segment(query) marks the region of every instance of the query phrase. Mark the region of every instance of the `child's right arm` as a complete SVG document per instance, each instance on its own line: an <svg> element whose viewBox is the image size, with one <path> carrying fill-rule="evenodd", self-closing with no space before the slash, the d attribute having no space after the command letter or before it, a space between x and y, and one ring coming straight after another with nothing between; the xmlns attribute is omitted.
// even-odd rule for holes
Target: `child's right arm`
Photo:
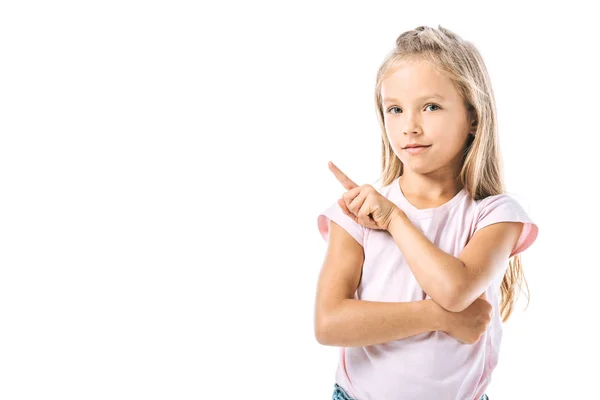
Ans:
<svg viewBox="0 0 600 400"><path fill-rule="evenodd" d="M484 311L489 304L483 300L477 301L461 313L452 313L444 309L432 300L427 300L408 302L382 302L357 300L353 297L360 281L364 255L363 247L347 232L335 222L330 221L329 243L324 263L319 277L315 305L315 337L320 344L342 347L365 346L384 343L431 331L443 330L467 343L475 343L487 326L489 319L486 320Z"/></svg>

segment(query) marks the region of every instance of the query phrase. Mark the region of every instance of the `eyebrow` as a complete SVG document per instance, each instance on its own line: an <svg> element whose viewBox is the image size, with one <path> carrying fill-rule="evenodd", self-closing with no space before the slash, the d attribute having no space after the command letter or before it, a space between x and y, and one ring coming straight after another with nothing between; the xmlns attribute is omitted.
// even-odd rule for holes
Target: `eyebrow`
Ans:
<svg viewBox="0 0 600 400"><path fill-rule="evenodd" d="M445 98L439 94L435 93L434 94L422 96L416 99L417 100L423 100L431 98L437 98L441 100L445 100ZM397 100L399 99L386 97L383 100L384 103L398 103L401 101Z"/></svg>

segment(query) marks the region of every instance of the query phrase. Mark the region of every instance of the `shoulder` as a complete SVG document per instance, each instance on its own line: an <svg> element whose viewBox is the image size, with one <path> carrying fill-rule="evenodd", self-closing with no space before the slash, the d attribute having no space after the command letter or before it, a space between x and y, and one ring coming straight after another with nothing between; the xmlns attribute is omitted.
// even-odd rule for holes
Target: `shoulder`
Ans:
<svg viewBox="0 0 600 400"><path fill-rule="evenodd" d="M509 194L503 193L502 194L492 195L475 201L478 217L482 218L492 213L498 213L507 214L505 213L515 214L524 219L529 219L528 213L522 203L515 197Z"/></svg>
<svg viewBox="0 0 600 400"><path fill-rule="evenodd" d="M506 193L489 196L476 201L476 212L474 232L493 224L505 222L511 222L522 223L522 230L511 257L523 251L531 245L537 238L539 229L537 224L530 216L521 202L515 196Z"/></svg>
<svg viewBox="0 0 600 400"><path fill-rule="evenodd" d="M330 220L336 223L346 231L360 244L364 247L371 231L372 230L359 224L343 212L336 200L318 214L317 221L318 232L327 243L330 229ZM372 185L380 194L389 199L393 196L392 192L395 180L386 185Z"/></svg>
<svg viewBox="0 0 600 400"><path fill-rule="evenodd" d="M333 221L351 235L360 245L364 247L365 234L366 228L354 221L354 220L344 213L337 200L336 201L320 212L317 217L317 228L323 239L327 242L329 242L330 221Z"/></svg>

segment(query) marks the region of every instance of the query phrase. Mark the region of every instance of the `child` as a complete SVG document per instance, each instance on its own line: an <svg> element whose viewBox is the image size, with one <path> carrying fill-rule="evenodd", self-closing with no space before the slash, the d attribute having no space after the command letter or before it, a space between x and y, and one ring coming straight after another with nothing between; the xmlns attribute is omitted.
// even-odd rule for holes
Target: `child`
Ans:
<svg viewBox="0 0 600 400"><path fill-rule="evenodd" d="M398 36L395 50L389 54L377 74L375 95L377 112L382 134L382 187L377 191L370 185L358 186L332 163L328 166L346 190L341 198L318 216L318 228L328 247L318 283L315 306L315 335L320 344L339 346L341 350L332 399L380 400L476 400L488 398L485 392L497 363L502 335L502 324L511 314L517 289L523 280L519 254L536 240L538 228L517 201L505 193L502 179L494 96L486 68L474 45L441 26L436 29L422 26Z"/></svg>

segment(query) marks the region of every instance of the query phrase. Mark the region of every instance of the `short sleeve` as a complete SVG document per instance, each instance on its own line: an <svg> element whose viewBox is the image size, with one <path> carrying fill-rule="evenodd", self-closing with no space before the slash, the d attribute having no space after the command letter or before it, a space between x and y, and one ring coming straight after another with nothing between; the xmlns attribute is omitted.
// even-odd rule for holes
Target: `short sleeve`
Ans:
<svg viewBox="0 0 600 400"><path fill-rule="evenodd" d="M336 201L318 216L318 230L325 241L328 242L329 234L330 221L334 221L350 234L360 245L364 247L364 237L366 228L355 222L352 218L345 214L340 206Z"/></svg>
<svg viewBox="0 0 600 400"><path fill-rule="evenodd" d="M473 233L482 228L495 223L504 222L522 222L524 225L520 236L512 252L509 257L513 257L524 251L532 245L536 239L538 234L538 226L528 215L519 202L509 195L503 194L490 196L480 201L477 222Z"/></svg>

